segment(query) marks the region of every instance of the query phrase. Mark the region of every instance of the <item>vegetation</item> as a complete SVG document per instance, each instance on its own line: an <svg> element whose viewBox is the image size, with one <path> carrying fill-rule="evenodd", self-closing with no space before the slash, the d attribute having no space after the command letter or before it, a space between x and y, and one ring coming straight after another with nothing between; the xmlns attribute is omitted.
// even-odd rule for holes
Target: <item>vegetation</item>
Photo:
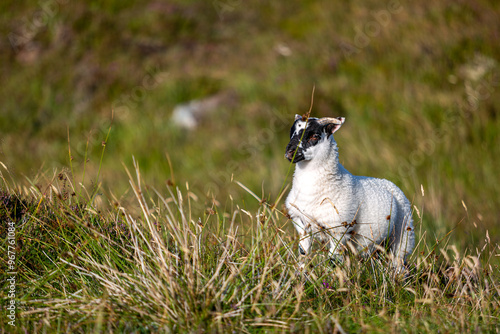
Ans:
<svg viewBox="0 0 500 334"><path fill-rule="evenodd" d="M302 332L401 331L418 332L429 331L456 332L497 330L500 313L500 289L497 266L490 265L499 248L488 239L478 254L461 253L446 238L430 246L421 238L418 249L409 260L409 273L396 275L382 252L365 259L352 253L341 267L332 267L321 247L310 260L306 272L299 272L296 257L297 242L281 228L289 222L282 212L252 193L260 205L256 213L250 213L232 202L223 211L214 203L202 217L193 216L192 203L198 199L195 194L170 187L145 188L142 184L140 171L137 166L130 181L140 212L135 214L120 206L106 212L96 212L90 205L82 207L72 194L78 192L66 174L58 174L45 194L34 186L26 190L31 201L22 200L15 187L7 186L7 194L2 195L4 221L23 216L17 226L19 315L16 328L21 332L82 332L230 332L281 331ZM10 332L13 328L4 323L4 329Z"/></svg>
<svg viewBox="0 0 500 334"><path fill-rule="evenodd" d="M2 79L0 125L0 215L2 300L9 301L8 262L9 224L15 223L16 328L8 327L6 303L2 303L0 327L5 332L189 332L255 332L259 331L322 332L479 331L498 332L500 312L499 225L500 177L494 167L500 163L500 79L499 6L496 1L415 3L403 1L366 1L363 5L322 0L278 2L226 0L206 1L140 1L73 2L51 0L0 4L1 63ZM409 273L399 276L387 269L384 252L363 259L353 253L342 267L330 267L320 244L305 274L296 271L297 238L281 207L293 169L283 157L293 114L308 111L313 85L315 89L312 116L346 116L346 123L337 135L342 163L355 174L383 177L394 181L414 203L418 246L409 261ZM176 104L222 95L231 97L192 131L177 127L169 120Z"/></svg>

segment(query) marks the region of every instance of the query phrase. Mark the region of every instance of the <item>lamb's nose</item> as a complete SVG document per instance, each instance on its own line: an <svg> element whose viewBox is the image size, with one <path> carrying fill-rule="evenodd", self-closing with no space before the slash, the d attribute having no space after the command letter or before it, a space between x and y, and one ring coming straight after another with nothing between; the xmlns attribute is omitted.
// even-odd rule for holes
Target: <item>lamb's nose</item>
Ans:
<svg viewBox="0 0 500 334"><path fill-rule="evenodd" d="M289 160L293 159L293 158L295 151L287 151L285 155L285 158Z"/></svg>

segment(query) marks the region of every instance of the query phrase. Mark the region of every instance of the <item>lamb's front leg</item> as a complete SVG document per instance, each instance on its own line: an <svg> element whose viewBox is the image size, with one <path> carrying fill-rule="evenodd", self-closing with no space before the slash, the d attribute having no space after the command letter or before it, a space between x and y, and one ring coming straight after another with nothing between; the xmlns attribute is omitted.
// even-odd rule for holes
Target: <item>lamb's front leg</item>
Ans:
<svg viewBox="0 0 500 334"><path fill-rule="evenodd" d="M298 255L299 263L299 269L302 269L301 270L305 267L305 263L307 259L307 254L309 253L310 249L312 243L311 236L309 233L308 234L301 223L296 225L296 228L299 234L300 239L298 249L299 247L299 257Z"/></svg>
<svg viewBox="0 0 500 334"><path fill-rule="evenodd" d="M311 236L308 234L306 234L305 233L300 235L301 238L299 242L299 268L302 269L305 267L305 264L307 260L307 255L309 252L311 245Z"/></svg>
<svg viewBox="0 0 500 334"><path fill-rule="evenodd" d="M333 266L337 266L342 264L344 260L344 257L342 253L343 250L346 246L348 239L349 241L348 235L346 232L344 235L340 236L330 236L329 247L329 256L330 262Z"/></svg>

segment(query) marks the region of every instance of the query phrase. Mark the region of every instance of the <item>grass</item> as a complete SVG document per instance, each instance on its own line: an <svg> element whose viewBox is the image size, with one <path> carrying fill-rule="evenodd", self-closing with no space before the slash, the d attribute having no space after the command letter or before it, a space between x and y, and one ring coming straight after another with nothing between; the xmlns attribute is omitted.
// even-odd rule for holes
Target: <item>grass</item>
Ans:
<svg viewBox="0 0 500 334"><path fill-rule="evenodd" d="M418 248L410 257L408 274L399 275L389 269L390 260L382 253L361 259L357 254L350 254L343 265L336 267L329 265L325 253L320 248L310 257L306 273L299 272L296 256L297 239L290 231L291 223L278 208L251 192L259 207L254 213L243 209L244 205L230 199L223 205L214 199L212 205L201 210L199 197L186 187L163 186L158 188L144 184L139 167L136 163L129 172L131 190L137 202L127 206L117 203L102 211L91 203L92 193L71 183L72 175L64 172L54 174L41 189L35 186L21 187L8 180L8 171L2 170L1 221L16 221L16 297L18 309L15 329L3 321L2 330L8 332L179 332L360 332L454 332L497 331L500 312L500 293L498 260L499 248L487 235L480 249L471 248L461 253L446 234L436 244L427 244L423 236L421 216L416 224L420 237ZM3 224L1 251L7 253L7 229ZM2 299L7 300L7 283L3 280ZM79 187L84 195L78 197Z"/></svg>
<svg viewBox="0 0 500 334"><path fill-rule="evenodd" d="M58 1L0 4L1 68L2 75L0 130L2 248L8 247L3 238L10 219L16 223L20 300L19 329L53 329L148 331L225 330L258 331L283 326L289 331L344 329L349 331L451 331L457 326L466 331L496 331L492 316L498 317L498 260L500 187L499 115L500 7L495 1L421 3L367 0L363 3L318 1L265 2L260 0L215 2L175 0L164 3L150 0L79 3ZM336 135L342 164L354 174L386 178L396 183L417 208L419 246L411 258L412 270L408 280L394 280L383 268L383 259L359 263L355 258L344 268L336 270L322 263L323 253L318 249L307 283L295 274L295 233L290 222L280 214L282 200L277 200L290 182L289 165L283 156L293 115L308 111L312 86L316 89L312 116L346 116L346 123ZM233 97L192 131L181 130L169 122L175 105L219 94ZM391 14L379 31L372 30L380 13ZM142 194L135 193L139 184L135 164L140 165ZM14 48L11 36L25 37ZM346 55L344 45L355 47L356 51ZM157 224L158 236L151 230L149 221ZM210 281L219 265L219 280ZM172 304L170 314L160 305ZM224 283L229 293L218 293ZM41 9L46 11L42 21L38 20ZM236 180L256 195L240 188Z"/></svg>

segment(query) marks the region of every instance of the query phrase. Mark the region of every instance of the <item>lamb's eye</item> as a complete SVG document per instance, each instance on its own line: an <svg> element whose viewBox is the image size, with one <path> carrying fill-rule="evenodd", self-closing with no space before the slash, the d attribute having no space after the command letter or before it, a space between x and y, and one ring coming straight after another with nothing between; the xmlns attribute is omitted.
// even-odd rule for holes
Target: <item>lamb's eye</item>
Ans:
<svg viewBox="0 0 500 334"><path fill-rule="evenodd" d="M309 139L310 142L318 141L321 137L317 134L313 134L315 135L312 135Z"/></svg>

